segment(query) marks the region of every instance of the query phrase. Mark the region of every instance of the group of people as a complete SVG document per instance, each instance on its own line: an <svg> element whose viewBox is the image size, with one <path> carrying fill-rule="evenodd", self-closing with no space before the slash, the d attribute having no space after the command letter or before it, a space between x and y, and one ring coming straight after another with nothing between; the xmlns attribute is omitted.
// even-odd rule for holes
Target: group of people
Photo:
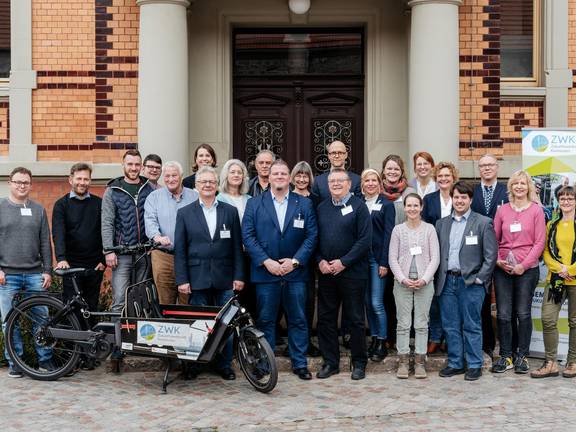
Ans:
<svg viewBox="0 0 576 432"><path fill-rule="evenodd" d="M457 168L450 162L435 163L429 152L417 152L413 157L416 177L408 181L403 159L393 154L384 159L381 172L368 168L358 175L345 169L348 153L345 144L336 140L326 147L331 169L315 178L308 162L298 162L292 169L269 150L262 150L253 161L257 174L251 179L242 160L228 159L218 175L216 152L206 143L195 149L193 175L184 179L182 166L174 161L163 163L158 155L141 156L137 150L127 150L122 159L123 175L109 182L102 199L90 193L91 166L81 163L72 166L69 179L72 190L55 203L52 218L52 236L58 268L76 267L95 268L95 273L78 281L91 310L96 310L103 269L112 268L113 310L120 311L133 272L139 280L146 277L147 263L108 251L116 245L132 245L152 239L162 246L151 253L151 269L161 303L222 306L236 291L256 318L256 324L274 349L279 321L285 317L288 336L288 352L294 373L303 380L313 379L305 357L317 350L310 338L316 314L319 350L324 362L316 376L322 380L340 372L340 332L351 351L351 379L365 378L367 361L382 361L395 343L399 359L397 377L405 380L410 374L410 337L414 328L414 377L426 378L426 357L441 348L447 349L448 365L438 373L444 378L462 374L471 382L482 376L483 351L492 356L496 340L491 318L492 289L495 293L500 354L491 372L529 373L528 355L532 329L531 302L539 277L538 265L541 255L550 271L544 295L542 317L546 355L544 365L531 373L534 378L557 376L558 315L563 301L569 301L570 349L563 377L576 377L576 255L575 188L566 185L558 190L559 216L547 223L530 177L524 170L513 174L506 185L497 181L498 160L489 154L478 161L481 182L475 186L459 179ZM51 284L52 256L49 226L45 208L29 199L33 173L21 166L9 174L10 196L0 200L0 315L5 319L17 291L40 292ZM226 346L214 367L224 380L234 379L231 344ZM40 368L51 368L50 350L37 347ZM64 279L64 298L74 295L72 286ZM11 377L23 376L8 357ZM366 345L366 321L371 339Z"/></svg>

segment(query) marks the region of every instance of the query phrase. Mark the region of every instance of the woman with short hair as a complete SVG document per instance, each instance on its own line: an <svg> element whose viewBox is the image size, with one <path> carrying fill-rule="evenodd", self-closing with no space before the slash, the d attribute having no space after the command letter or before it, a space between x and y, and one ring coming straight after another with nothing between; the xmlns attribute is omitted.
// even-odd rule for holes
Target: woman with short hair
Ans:
<svg viewBox="0 0 576 432"><path fill-rule="evenodd" d="M416 177L409 181L409 185L416 190L417 193L423 198L427 195L436 191L437 190L437 186L434 180L434 171L435 165L434 160L430 153L423 151L418 151L413 156L413 161Z"/></svg>
<svg viewBox="0 0 576 432"><path fill-rule="evenodd" d="M249 179L247 170L245 164L241 161L237 159L231 159L225 163L220 174L220 185L219 189L220 193L216 197L218 201L225 202L234 206L238 211L241 223L243 217L247 202L251 197L247 194Z"/></svg>

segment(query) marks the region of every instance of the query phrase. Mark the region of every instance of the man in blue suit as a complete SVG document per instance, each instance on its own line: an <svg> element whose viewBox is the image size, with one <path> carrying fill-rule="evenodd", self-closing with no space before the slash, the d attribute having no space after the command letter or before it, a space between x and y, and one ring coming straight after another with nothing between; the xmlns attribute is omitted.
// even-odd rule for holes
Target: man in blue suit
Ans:
<svg viewBox="0 0 576 432"><path fill-rule="evenodd" d="M471 207L472 211L488 217L493 220L497 211L498 207L509 202L506 185L497 181L498 169L498 161L493 155L487 154L479 159L478 164L481 182L475 186L473 194L473 199ZM482 311L483 349L491 358L495 347L496 339L492 323L491 306L491 288L484 300Z"/></svg>
<svg viewBox="0 0 576 432"><path fill-rule="evenodd" d="M235 207L215 199L218 182L218 177L214 168L206 166L199 169L196 175L196 187L199 193L199 200L178 210L176 221L174 254L175 252L175 278L179 293L190 294L189 304L205 306L223 306L233 295L233 290L241 290L244 286L244 267L240 223L238 213ZM232 355L232 339L226 346L221 357L216 364L217 372L226 380L235 380L235 374L231 367Z"/></svg>
<svg viewBox="0 0 576 432"><path fill-rule="evenodd" d="M284 160L276 160L272 165L270 171L270 190L248 201L243 220L242 229L244 245L251 258L251 281L255 284L258 316L257 327L263 331L267 340L275 348L275 327L280 305L284 310L287 317L289 350L293 371L301 379L308 380L313 377L307 367L306 353L308 346L308 331L305 311L307 283L309 279L309 262L317 242L317 225L312 201L289 191L290 179L290 169Z"/></svg>

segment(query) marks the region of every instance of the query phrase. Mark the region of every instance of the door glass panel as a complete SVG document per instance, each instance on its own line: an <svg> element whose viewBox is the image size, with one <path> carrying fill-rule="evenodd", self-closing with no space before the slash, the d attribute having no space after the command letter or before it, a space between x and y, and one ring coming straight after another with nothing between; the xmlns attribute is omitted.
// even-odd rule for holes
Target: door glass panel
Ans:
<svg viewBox="0 0 576 432"><path fill-rule="evenodd" d="M285 129L286 123L283 121L259 119L255 119L243 122L243 143L245 150L247 167L249 166L256 156L261 150L270 150L277 156L281 155L285 141Z"/></svg>
<svg viewBox="0 0 576 432"><path fill-rule="evenodd" d="M322 173L327 171L330 167L326 146L336 140L342 141L345 145L348 153L348 158L346 162L346 170L350 166L352 150L353 119L313 119L312 124L313 162L312 167L317 173Z"/></svg>
<svg viewBox="0 0 576 432"><path fill-rule="evenodd" d="M299 33L292 29L290 32L236 32L234 38L234 74L239 77L260 76L283 76L346 75L361 75L363 70L362 31Z"/></svg>

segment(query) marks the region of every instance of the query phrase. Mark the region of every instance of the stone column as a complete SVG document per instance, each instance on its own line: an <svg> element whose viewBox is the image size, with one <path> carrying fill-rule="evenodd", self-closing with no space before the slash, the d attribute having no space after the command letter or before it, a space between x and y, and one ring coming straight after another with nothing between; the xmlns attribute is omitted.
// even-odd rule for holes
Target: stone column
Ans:
<svg viewBox="0 0 576 432"><path fill-rule="evenodd" d="M408 4L411 8L411 25L409 67L409 150L410 160L413 153L423 150L430 152L437 161L457 161L459 152L459 40L458 12L463 0L410 0Z"/></svg>
<svg viewBox="0 0 576 432"><path fill-rule="evenodd" d="M32 144L32 90L37 87L36 72L32 68L32 0L11 0L11 68L9 86L9 111L10 131L9 160L20 163L36 162L36 146Z"/></svg>
<svg viewBox="0 0 576 432"><path fill-rule="evenodd" d="M138 119L138 141L139 149L143 157L149 153L155 153L161 156L164 161L175 160L181 163L186 173L189 169L188 128L189 117L188 72L188 48L187 9L190 4L190 0L137 0L140 10L139 47Z"/></svg>

